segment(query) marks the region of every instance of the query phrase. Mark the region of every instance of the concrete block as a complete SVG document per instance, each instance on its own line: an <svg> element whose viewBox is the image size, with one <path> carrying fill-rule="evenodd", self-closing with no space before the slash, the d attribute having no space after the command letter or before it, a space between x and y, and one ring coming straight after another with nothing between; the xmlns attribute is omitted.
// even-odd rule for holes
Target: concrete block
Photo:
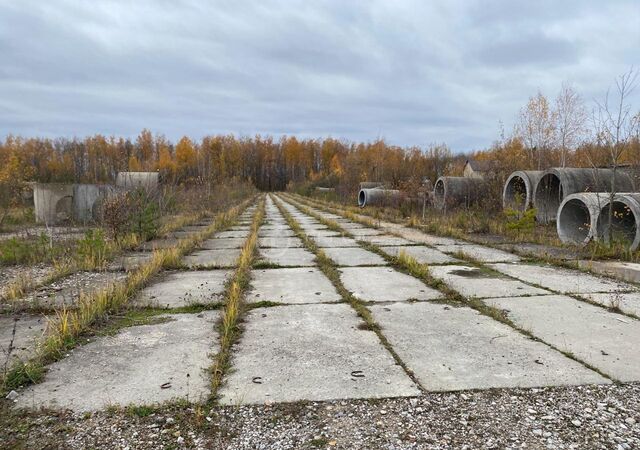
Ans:
<svg viewBox="0 0 640 450"><path fill-rule="evenodd" d="M635 287L627 283L610 280L575 270L565 269L549 265L542 266L538 265L518 264L495 264L490 267L500 272L529 283L538 285L551 290L561 293L571 293L578 294L604 292L616 292L635 291Z"/></svg>
<svg viewBox="0 0 640 450"><path fill-rule="evenodd" d="M585 269L604 275L616 278L622 280L634 283L640 283L640 264L622 261L593 261L583 260L578 262L578 267Z"/></svg>
<svg viewBox="0 0 640 450"><path fill-rule="evenodd" d="M302 266L315 266L315 255L312 253L302 248L261 248L259 251L262 258L265 262L282 266L291 266L295 267Z"/></svg>
<svg viewBox="0 0 640 450"><path fill-rule="evenodd" d="M380 255L358 247L329 247L322 250L329 258L333 260L336 265L343 266L360 266L383 265L387 265L387 262Z"/></svg>
<svg viewBox="0 0 640 450"><path fill-rule="evenodd" d="M419 395L419 391L410 379L381 344L374 332L357 328L362 321L347 304L333 305L286 306L254 310L248 313L243 336L237 347L234 359L234 368L221 392L221 403L228 405L303 401L318 401L338 399L397 397Z"/></svg>
<svg viewBox="0 0 640 450"><path fill-rule="evenodd" d="M489 263L500 262L513 262L520 261L520 258L516 255L489 247L471 244L467 244L463 245L437 245L436 247L439 251L450 254L461 253L465 256L481 262Z"/></svg>
<svg viewBox="0 0 640 450"><path fill-rule="evenodd" d="M381 267L348 267L339 269L344 286L357 298L364 301L381 302L416 300L429 300L441 298L440 292L427 286L419 280L413 277L397 271L391 268Z"/></svg>
<svg viewBox="0 0 640 450"><path fill-rule="evenodd" d="M409 256L413 257L418 262L422 264L444 264L456 262L460 261L437 250L424 246L398 246L386 247L381 247L379 249L391 256L397 257L402 250Z"/></svg>
<svg viewBox="0 0 640 450"><path fill-rule="evenodd" d="M460 265L447 265L430 267L430 274L435 278L443 280L449 287L455 290L465 297L487 298L492 297L511 297L533 295L541 295L550 294L550 292L536 287L530 286L519 281L508 278L472 267Z"/></svg>
<svg viewBox="0 0 640 450"><path fill-rule="evenodd" d="M339 236L330 237L324 236L318 236L313 238L317 246L321 248L340 247L359 247L359 245L355 239Z"/></svg>
<svg viewBox="0 0 640 450"><path fill-rule="evenodd" d="M174 237L169 238L161 238L155 239L142 243L138 248L139 250L144 251L153 251L163 249L167 249L172 248L177 246L180 240Z"/></svg>
<svg viewBox="0 0 640 450"><path fill-rule="evenodd" d="M100 410L111 406L146 405L180 399L192 402L205 401L210 394L210 378L208 372L212 362L210 356L217 343L215 324L219 313L215 311L206 311L198 314L181 314L162 316L169 322L125 328L113 336L101 337L70 352L70 356L50 365L43 382L29 387L18 398L17 407L38 409L42 407L70 409L79 412Z"/></svg>
<svg viewBox="0 0 640 450"><path fill-rule="evenodd" d="M381 235L379 236L362 236L357 238L358 240L366 242L378 246L406 246L416 244L403 238L398 237L389 235Z"/></svg>
<svg viewBox="0 0 640 450"><path fill-rule="evenodd" d="M211 250L242 248L246 242L246 238L213 238L204 241L200 246L202 249Z"/></svg>
<svg viewBox="0 0 640 450"><path fill-rule="evenodd" d="M619 381L628 382L640 381L640 355L638 351L638 342L640 342L640 321L607 311L601 307L590 305L566 296L554 295L523 298L506 298L486 300L487 304L506 311L508 318L520 327L529 331L535 336L563 351L572 353L575 357Z"/></svg>
<svg viewBox="0 0 640 450"><path fill-rule="evenodd" d="M318 268L283 268L277 269L253 270L252 275L252 288L247 297L249 302L254 303L264 301L269 301L294 304L332 302L338 302L342 300L335 288L330 281Z"/></svg>
<svg viewBox="0 0 640 450"><path fill-rule="evenodd" d="M606 379L544 344L530 339L510 327L467 307L458 307L426 302L412 303L395 303L387 305L372 305L370 309L376 322L382 327L382 331L400 357L427 390L434 391L567 385L589 383L609 383Z"/></svg>
<svg viewBox="0 0 640 450"><path fill-rule="evenodd" d="M288 229L270 230L266 230L260 229L258 233L259 237L294 237L295 235L294 231L290 228Z"/></svg>
<svg viewBox="0 0 640 450"><path fill-rule="evenodd" d="M121 270L128 271L132 271L137 269L148 262L153 258L153 252L132 252L130 253L126 253L122 255L115 258L109 265L109 270L114 271Z"/></svg>
<svg viewBox="0 0 640 450"><path fill-rule="evenodd" d="M304 230L304 233L308 236L313 238L318 237L331 237L340 236L340 233L337 232L329 229L311 229L309 230Z"/></svg>
<svg viewBox="0 0 640 450"><path fill-rule="evenodd" d="M191 253L183 258L183 262L188 266L194 268L235 267L241 251L238 247L233 249L202 250Z"/></svg>
<svg viewBox="0 0 640 450"><path fill-rule="evenodd" d="M281 248L303 247L303 243L299 238L295 237L262 237L258 239L260 248Z"/></svg>
<svg viewBox="0 0 640 450"><path fill-rule="evenodd" d="M143 290L134 303L140 306L148 306L166 308L175 308L198 304L209 304L221 301L227 279L233 272L229 270L212 270L210 271L178 271L169 273Z"/></svg>

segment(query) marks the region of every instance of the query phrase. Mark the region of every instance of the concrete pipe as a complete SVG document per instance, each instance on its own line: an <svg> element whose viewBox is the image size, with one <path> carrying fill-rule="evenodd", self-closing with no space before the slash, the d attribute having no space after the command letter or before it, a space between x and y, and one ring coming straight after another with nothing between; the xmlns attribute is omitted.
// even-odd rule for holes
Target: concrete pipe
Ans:
<svg viewBox="0 0 640 450"><path fill-rule="evenodd" d="M559 238L565 243L584 244L588 243L591 239L595 238L596 220L602 209L609 201L609 193L578 193L567 196L562 202L558 210L556 226Z"/></svg>
<svg viewBox="0 0 640 450"><path fill-rule="evenodd" d="M437 180L434 187L433 202L435 207L442 210L450 207L463 206L468 206L478 201L486 190L484 180L479 178L442 176Z"/></svg>
<svg viewBox="0 0 640 450"><path fill-rule="evenodd" d="M615 195L612 203L613 215L611 223L612 235L614 242L621 242L628 246L631 251L637 250L640 245L640 193L621 193ZM595 221L596 239L609 243L609 219L610 203L608 197L606 202L597 216Z"/></svg>
<svg viewBox="0 0 640 450"><path fill-rule="evenodd" d="M381 182L361 182L359 185L360 190L364 189L368 189L381 188L385 185Z"/></svg>
<svg viewBox="0 0 640 450"><path fill-rule="evenodd" d="M37 223L44 223L48 225L53 225L72 218L73 184L51 183L33 183L34 203L34 209Z"/></svg>
<svg viewBox="0 0 640 450"><path fill-rule="evenodd" d="M318 192L335 192L335 188L323 187L317 187L314 189Z"/></svg>
<svg viewBox="0 0 640 450"><path fill-rule="evenodd" d="M610 191L613 177L613 169L575 168L552 168L544 172L536 188L533 203L537 211L536 217L539 222L546 223L555 220L559 206L565 197L571 194L581 192L603 192ZM626 172L617 170L615 191L624 192L631 192L635 190L632 177Z"/></svg>
<svg viewBox="0 0 640 450"><path fill-rule="evenodd" d="M398 190L394 190L374 188L375 189L360 189L358 197L358 204L360 207L371 206L388 206L397 204L401 197L401 192Z"/></svg>
<svg viewBox="0 0 640 450"><path fill-rule="evenodd" d="M532 206L534 193L540 179L544 171L514 171L505 182L503 193L503 208L524 211Z"/></svg>

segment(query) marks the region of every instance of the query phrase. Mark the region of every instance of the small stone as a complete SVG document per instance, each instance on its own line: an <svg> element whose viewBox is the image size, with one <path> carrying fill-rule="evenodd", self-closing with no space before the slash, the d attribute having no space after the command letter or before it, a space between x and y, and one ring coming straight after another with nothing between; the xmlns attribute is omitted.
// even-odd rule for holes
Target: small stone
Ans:
<svg viewBox="0 0 640 450"><path fill-rule="evenodd" d="M625 419L625 422L630 425L634 425L636 422L635 418L629 417Z"/></svg>
<svg viewBox="0 0 640 450"><path fill-rule="evenodd" d="M387 411L385 410L381 410L380 413L382 415L386 415Z"/></svg>
<svg viewBox="0 0 640 450"><path fill-rule="evenodd" d="M168 424L173 424L175 421L176 420L170 417L167 417L165 421L167 425Z"/></svg>
<svg viewBox="0 0 640 450"><path fill-rule="evenodd" d="M534 435L541 436L543 433L544 432L540 429L534 429L533 432Z"/></svg>
<svg viewBox="0 0 640 450"><path fill-rule="evenodd" d="M180 435L177 439L177 443L180 444L182 444L184 442L184 438L181 436Z"/></svg>
<svg viewBox="0 0 640 450"><path fill-rule="evenodd" d="M574 426L579 427L583 424L582 423L580 420L576 419L572 420L571 422Z"/></svg>
<svg viewBox="0 0 640 450"><path fill-rule="evenodd" d="M13 390L9 392L6 397L7 400L12 401L16 399L20 395L14 390Z"/></svg>

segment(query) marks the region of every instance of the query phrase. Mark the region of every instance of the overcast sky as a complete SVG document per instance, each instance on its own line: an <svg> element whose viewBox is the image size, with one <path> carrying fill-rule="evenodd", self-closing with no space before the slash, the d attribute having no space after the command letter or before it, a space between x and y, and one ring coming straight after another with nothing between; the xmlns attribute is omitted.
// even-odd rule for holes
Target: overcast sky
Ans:
<svg viewBox="0 0 640 450"><path fill-rule="evenodd" d="M215 133L291 135L371 141L381 136L392 144L424 146L432 142L447 142L456 152L487 147L498 137L500 119L509 132L520 107L539 90L553 98L564 81L570 81L589 103L602 97L615 78L633 66L640 68L640 0L409 1L399 0L347 1L292 0L270 1L145 0L127 1L0 0L0 135L70 137L101 133L135 137L143 127L173 139L186 135L196 138ZM633 96L634 108L640 108L640 87Z"/></svg>

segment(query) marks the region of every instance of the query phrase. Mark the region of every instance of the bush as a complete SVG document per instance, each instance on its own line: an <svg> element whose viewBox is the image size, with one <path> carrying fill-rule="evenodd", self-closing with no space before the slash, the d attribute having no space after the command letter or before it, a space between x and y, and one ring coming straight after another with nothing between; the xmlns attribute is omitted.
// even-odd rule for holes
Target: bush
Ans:
<svg viewBox="0 0 640 450"><path fill-rule="evenodd" d="M157 200L144 189L137 189L110 197L104 201L102 215L105 226L113 239L119 242L129 233L133 232L145 240L154 238L158 232L158 226L160 211Z"/></svg>

